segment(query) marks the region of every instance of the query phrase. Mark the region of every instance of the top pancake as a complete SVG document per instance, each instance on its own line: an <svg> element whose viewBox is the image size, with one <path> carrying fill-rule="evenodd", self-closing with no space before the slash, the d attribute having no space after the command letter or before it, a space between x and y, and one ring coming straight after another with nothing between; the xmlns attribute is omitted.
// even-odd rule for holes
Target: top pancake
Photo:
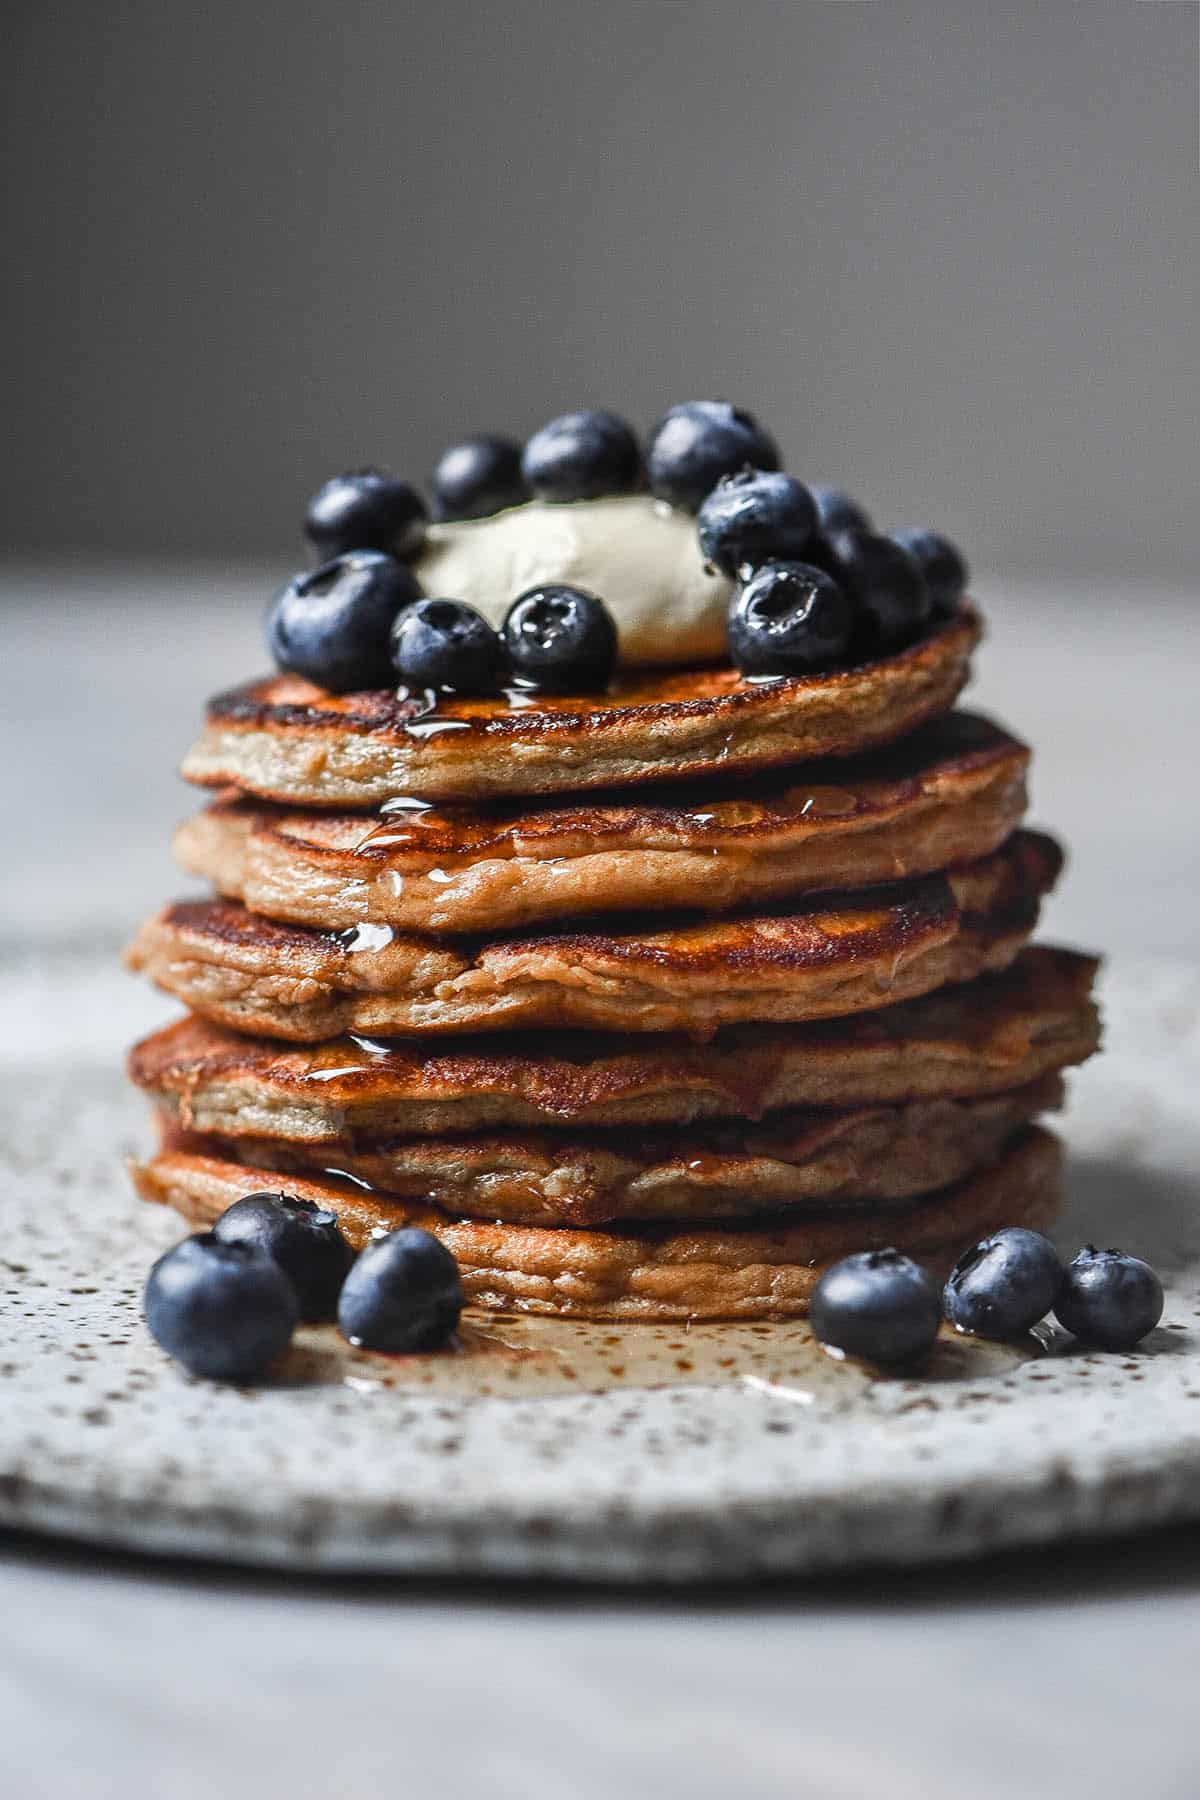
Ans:
<svg viewBox="0 0 1200 1800"><path fill-rule="evenodd" d="M183 762L183 775L201 786L230 787L277 802L329 807L374 807L401 796L441 799L586 790L777 766L827 756L852 756L893 741L950 708L967 678L970 655L982 632L978 615L966 606L919 642L894 657L819 676L747 681L729 666L668 672L622 671L604 697L533 696L512 690L497 699L401 698L388 690L335 696L294 675L278 675L225 692L209 703L207 728Z"/></svg>

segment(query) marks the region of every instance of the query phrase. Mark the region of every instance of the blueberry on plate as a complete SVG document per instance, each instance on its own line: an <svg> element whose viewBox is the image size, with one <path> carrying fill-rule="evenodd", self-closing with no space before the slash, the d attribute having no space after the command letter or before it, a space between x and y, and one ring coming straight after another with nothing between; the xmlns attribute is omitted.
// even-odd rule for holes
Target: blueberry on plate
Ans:
<svg viewBox="0 0 1200 1800"><path fill-rule="evenodd" d="M829 535L846 530L869 532L873 530L872 520L860 503L842 489L824 484L811 484L810 489L817 511L821 530Z"/></svg>
<svg viewBox="0 0 1200 1800"><path fill-rule="evenodd" d="M941 1311L938 1285L929 1272L899 1250L889 1248L856 1253L830 1266L818 1281L810 1303L810 1325L820 1344L880 1364L906 1364L926 1356L935 1342Z"/></svg>
<svg viewBox="0 0 1200 1800"><path fill-rule="evenodd" d="M748 466L761 471L777 471L780 460L777 446L751 414L726 402L701 400L683 403L670 409L652 430L647 455L649 482L654 494L672 505L696 512L720 479Z"/></svg>
<svg viewBox="0 0 1200 1800"><path fill-rule="evenodd" d="M230 1206L213 1226L212 1236L222 1243L246 1245L275 1261L294 1286L302 1319L317 1322L335 1318L339 1290L354 1260L354 1252L341 1233L335 1213L318 1207L314 1202L282 1192L263 1192L247 1195Z"/></svg>
<svg viewBox="0 0 1200 1800"><path fill-rule="evenodd" d="M836 582L817 568L798 562L771 562L758 569L730 602L727 631L731 658L737 668L745 675L803 675L831 668L844 655L850 639L853 609Z"/></svg>
<svg viewBox="0 0 1200 1800"><path fill-rule="evenodd" d="M965 593L969 578L968 566L961 552L950 540L929 529L913 527L895 530L888 535L913 559L923 575L934 609L943 615L952 612Z"/></svg>
<svg viewBox="0 0 1200 1800"><path fill-rule="evenodd" d="M303 676L333 693L391 686L390 631L399 611L419 595L420 590L410 571L391 556L375 551L356 551L341 556L308 573L299 574L278 591L269 605L266 620L267 646L278 668Z"/></svg>
<svg viewBox="0 0 1200 1800"><path fill-rule="evenodd" d="M1086 1244L1067 1266L1064 1281L1054 1307L1055 1317L1064 1328L1085 1343L1109 1350L1131 1349L1157 1324L1163 1312L1164 1297L1160 1279L1144 1261L1114 1248L1100 1249Z"/></svg>
<svg viewBox="0 0 1200 1800"><path fill-rule="evenodd" d="M591 593L567 585L553 584L531 589L516 599L505 618L502 635L513 674L543 692L582 693L604 691L611 678L617 655L617 629L604 603Z"/></svg>
<svg viewBox="0 0 1200 1800"><path fill-rule="evenodd" d="M224 1243L211 1233L193 1235L161 1256L151 1269L144 1292L145 1323L160 1346L194 1374L221 1381L244 1382L260 1378L287 1346L300 1316L294 1288L278 1264L245 1243Z"/></svg>
<svg viewBox="0 0 1200 1800"><path fill-rule="evenodd" d="M456 1260L434 1235L422 1229L405 1228L374 1240L360 1253L343 1286L338 1309L339 1328L352 1344L381 1352L402 1353L441 1348L455 1331L465 1298Z"/></svg>
<svg viewBox="0 0 1200 1800"><path fill-rule="evenodd" d="M1063 1267L1053 1245L1044 1235L1026 1228L1008 1227L989 1235L964 1253L955 1264L944 1289L944 1315L961 1332L1001 1340L1023 1336L1052 1309L1063 1282Z"/></svg>
<svg viewBox="0 0 1200 1800"><path fill-rule="evenodd" d="M592 409L569 413L552 420L531 437L525 447L520 468L525 482L538 498L552 502L571 502L630 492L637 486L641 473L641 451L629 424L610 412Z"/></svg>
<svg viewBox="0 0 1200 1800"><path fill-rule="evenodd" d="M468 696L495 693L503 665L503 649L498 635L482 615L465 602L440 598L419 600L408 606L396 617L391 640L392 667L400 683L411 688L430 688Z"/></svg>
<svg viewBox="0 0 1200 1800"><path fill-rule="evenodd" d="M722 479L702 503L697 522L701 551L707 563L731 576L746 568L753 569L768 561L800 561L817 524L817 513L810 493L796 478L783 473L746 469Z"/></svg>
<svg viewBox="0 0 1200 1800"><path fill-rule="evenodd" d="M521 473L521 446L511 438L483 433L464 439L448 447L439 458L431 480L437 518L445 520L467 520L489 516L529 499L529 492Z"/></svg>
<svg viewBox="0 0 1200 1800"><path fill-rule="evenodd" d="M428 515L425 503L416 489L387 469L370 466L336 475L324 483L310 501L304 519L304 533L324 562L353 550L374 549L406 559L418 552L424 540Z"/></svg>
<svg viewBox="0 0 1200 1800"><path fill-rule="evenodd" d="M917 564L898 544L876 534L846 531L832 535L818 533L807 553L811 561L829 574L847 594L854 608L854 638L851 652L855 661L863 661L890 654L914 642L928 626L931 612L930 596Z"/></svg>

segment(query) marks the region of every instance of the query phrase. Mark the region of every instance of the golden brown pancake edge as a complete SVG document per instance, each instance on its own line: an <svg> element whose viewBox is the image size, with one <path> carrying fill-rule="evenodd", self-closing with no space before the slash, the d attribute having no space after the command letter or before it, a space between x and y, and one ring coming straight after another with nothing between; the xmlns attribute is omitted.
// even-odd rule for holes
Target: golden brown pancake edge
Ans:
<svg viewBox="0 0 1200 1800"><path fill-rule="evenodd" d="M571 1033L444 1040L333 1040L315 1047L251 1038L189 1015L141 1040L129 1053L129 1077L189 1129L210 1133L276 1136L315 1147L352 1143L361 1135L438 1136L539 1126L567 1130L656 1125L683 1127L702 1120L757 1119L785 1107L844 1107L985 1095L1015 1088L1088 1058L1100 1042L1099 1013L1091 995L1097 959L1064 949L1035 945L1022 951L1007 970L877 1011L803 1024L729 1028L703 1044L675 1035L656 1039Z"/></svg>
<svg viewBox="0 0 1200 1800"><path fill-rule="evenodd" d="M989 721L968 713L951 713L875 757L815 765L737 785L697 782L681 788L436 808L412 799L396 811L370 814L282 809L235 795L223 797L179 827L174 846L181 865L263 916L325 930L347 929L363 922L437 934L517 929L588 913L678 909L733 910L805 893L863 887L935 871L989 854L1019 825L1026 806L1027 748Z"/></svg>
<svg viewBox="0 0 1200 1800"><path fill-rule="evenodd" d="M1020 1132L990 1166L908 1208L760 1224L751 1229L631 1227L608 1231L526 1227L450 1218L418 1203L384 1202L343 1182L287 1176L286 1190L336 1211L346 1236L360 1248L375 1233L414 1224L430 1231L448 1247L459 1264L469 1301L487 1309L628 1322L721 1318L776 1318L803 1315L814 1286L828 1263L860 1249L897 1247L944 1274L961 1250L1003 1224L1047 1229L1060 1205L1061 1149L1058 1140L1038 1126ZM281 1187L280 1172L170 1149L130 1168L141 1197L172 1206L194 1225L207 1226L242 1194Z"/></svg>
<svg viewBox="0 0 1200 1800"><path fill-rule="evenodd" d="M1058 877L1062 850L1046 835L1021 830L993 855L948 873L750 916L723 916L620 931L598 929L507 937L480 944L386 934L384 943L345 939L259 918L234 902L180 902L145 923L130 949L129 962L206 1017L239 1030L305 1041L333 1037L344 1031L397 1034L561 1027L625 1031L684 1031L699 1036L743 1020L799 1020L871 1009L1007 965L1035 926L1041 898Z"/></svg>
<svg viewBox="0 0 1200 1800"><path fill-rule="evenodd" d="M282 804L370 808L404 794L429 799L591 790L756 770L831 756L852 756L894 741L951 708L968 677L970 656L983 631L978 614L967 606L897 656L823 675L755 682L726 666L669 673L625 672L607 697L539 698L533 707L496 700L444 700L431 712L389 691L334 696L295 676L277 675L230 690L210 702L206 728L181 765L184 777L200 786L231 787Z"/></svg>

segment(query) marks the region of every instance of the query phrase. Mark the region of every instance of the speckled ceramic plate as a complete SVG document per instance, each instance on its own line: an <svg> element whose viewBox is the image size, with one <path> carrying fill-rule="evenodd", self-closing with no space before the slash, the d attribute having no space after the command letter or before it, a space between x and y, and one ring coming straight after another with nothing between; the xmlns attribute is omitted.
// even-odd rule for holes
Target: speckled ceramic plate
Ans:
<svg viewBox="0 0 1200 1800"><path fill-rule="evenodd" d="M151 1344L139 1320L140 1287L151 1259L180 1233L178 1220L134 1201L121 1165L147 1131L143 1108L120 1077L121 1047L162 1013L103 959L75 956L0 972L4 1208L0 1258L0 1522L129 1547L289 1566L677 1581L950 1556L1200 1514L1200 971L1147 963L1107 979L1108 1054L1075 1078L1066 1131L1073 1153L1064 1243L1119 1242L1155 1260L1170 1282L1164 1323L1136 1354L1099 1357L1054 1342L1043 1355L946 1342L926 1379L872 1379L820 1356L802 1326L605 1331L531 1320L472 1326L457 1356L391 1360L348 1351L329 1329L303 1331L277 1384L253 1392L212 1387L187 1377Z"/></svg>

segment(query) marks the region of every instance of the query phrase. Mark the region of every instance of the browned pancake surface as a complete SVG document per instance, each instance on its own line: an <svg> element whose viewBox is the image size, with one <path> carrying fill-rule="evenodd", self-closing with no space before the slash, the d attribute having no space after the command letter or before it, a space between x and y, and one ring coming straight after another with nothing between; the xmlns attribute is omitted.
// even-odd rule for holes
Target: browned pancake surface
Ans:
<svg viewBox="0 0 1200 1800"><path fill-rule="evenodd" d="M952 713L875 757L809 766L802 775L762 777L751 786L708 783L622 796L437 808L410 797L381 815L289 811L242 799L222 799L180 828L175 845L181 864L264 916L330 930L372 921L407 930L458 932L507 929L590 912L698 907L726 909L822 890L873 885L975 859L995 849L1021 821L1028 749L991 722L969 713Z"/></svg>
<svg viewBox="0 0 1200 1800"><path fill-rule="evenodd" d="M333 696L298 677L280 674L230 690L209 704L207 729L183 762L184 777L204 786L231 786L269 800L334 807L372 807L401 795L438 799L583 790L761 768L827 756L854 755L893 741L950 708L967 677L969 658L981 632L977 613L966 607L919 643L891 658L826 675L765 681L745 680L728 666L680 671L623 671L603 697L506 696L482 700L400 698L389 690Z"/></svg>
<svg viewBox="0 0 1200 1800"><path fill-rule="evenodd" d="M351 1144L361 1135L430 1136L546 1125L565 1128L688 1124L702 1119L758 1119L782 1108L815 1105L839 1108L992 1094L1027 1085L1047 1072L1080 1063L1098 1047L1099 1017L1090 995L1097 962L1069 950L1035 947L1023 950L1009 970L874 1012L796 1025L730 1028L704 1045L673 1035L654 1040L569 1034L455 1040L447 1044L342 1038L314 1047L257 1040L189 1016L143 1040L130 1054L130 1076L190 1130L272 1136L318 1147Z"/></svg>
<svg viewBox="0 0 1200 1800"><path fill-rule="evenodd" d="M1046 1229L1059 1207L1061 1149L1053 1137L1036 1126L1020 1133L991 1165L913 1206L868 1212L836 1213L745 1228L626 1227L611 1231L529 1227L451 1218L422 1204L371 1195L332 1178L285 1177L287 1190L335 1210L350 1241L361 1247L375 1231L416 1224L435 1233L457 1259L470 1301L494 1309L620 1321L795 1316L805 1313L812 1290L827 1264L857 1250L896 1246L944 1273L961 1250L1004 1224ZM209 1224L243 1193L282 1186L280 1172L189 1152L168 1150L132 1170L142 1197L171 1205L195 1225Z"/></svg>
<svg viewBox="0 0 1200 1800"><path fill-rule="evenodd" d="M236 1029L311 1042L347 1031L397 1033L448 1032L550 1026L710 1034L726 1023L830 1017L885 1005L1009 964L1035 925L1040 901L1059 874L1062 853L1050 837L1018 831L1001 850L964 868L890 887L834 896L777 912L679 923L668 929L589 930L456 943L365 926L338 936L265 920L230 902L177 903L144 925L130 952L130 962L203 1015Z"/></svg>
<svg viewBox="0 0 1200 1800"><path fill-rule="evenodd" d="M575 1135L551 1131L445 1138L361 1139L333 1149L313 1150L275 1138L203 1139L167 1126L170 1145L307 1175L347 1178L373 1191L409 1200L426 1200L443 1212L517 1224L590 1227L628 1220L694 1223L900 1202L939 1189L991 1160L1017 1128L1062 1105L1062 1077L1052 1074L1021 1090L972 1100L941 1100L843 1110L789 1109L756 1126L737 1123Z"/></svg>

